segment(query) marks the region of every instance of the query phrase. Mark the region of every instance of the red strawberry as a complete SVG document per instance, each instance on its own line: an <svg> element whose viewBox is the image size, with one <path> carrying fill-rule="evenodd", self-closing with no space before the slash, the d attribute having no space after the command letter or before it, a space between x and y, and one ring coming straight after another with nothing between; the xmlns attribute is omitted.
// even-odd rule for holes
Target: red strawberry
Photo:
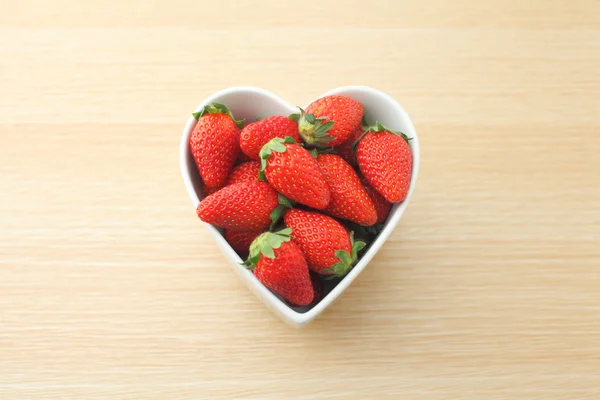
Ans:
<svg viewBox="0 0 600 400"><path fill-rule="evenodd" d="M284 139L274 138L261 149L261 170L271 185L280 193L290 199L305 205L318 209L322 209L326 207L330 199L329 189L319 169L316 159L305 149L289 138Z"/></svg>
<svg viewBox="0 0 600 400"><path fill-rule="evenodd" d="M204 198L197 207L197 214L202 221L223 228L236 230L263 231L267 229L272 221L270 215L279 204L277 192L268 184L262 181L252 182L248 181L227 186L209 196Z"/></svg>
<svg viewBox="0 0 600 400"><path fill-rule="evenodd" d="M336 148L336 153L352 166L355 167L356 165L356 158L354 152L353 144L360 138L360 136L364 134L364 132L360 126L354 130L346 141Z"/></svg>
<svg viewBox="0 0 600 400"><path fill-rule="evenodd" d="M298 124L290 118L283 116L271 116L256 122L251 123L244 127L241 133L240 140L240 145L242 152L252 159L256 160L260 160L259 154L262 147L272 139L278 137L283 139L287 136L292 137L296 142L300 142L300 136L298 130Z"/></svg>
<svg viewBox="0 0 600 400"><path fill-rule="evenodd" d="M377 219L376 223L380 224L385 222L389 214L392 205L378 192L371 186L365 178L361 176L360 179L367 194L370 198L374 205L377 215Z"/></svg>
<svg viewBox="0 0 600 400"><path fill-rule="evenodd" d="M310 277L308 266L300 248L289 239L290 229L284 229L275 233L267 232L262 234L254 240L250 247L250 255L246 263L254 272L256 278L268 288L292 304L303 306L312 303L314 292Z"/></svg>
<svg viewBox="0 0 600 400"><path fill-rule="evenodd" d="M209 104L200 112L192 114L198 121L190 137L190 148L200 175L208 187L220 187L224 184L231 169L235 162L239 152L240 121L236 121L226 106L216 103Z"/></svg>
<svg viewBox="0 0 600 400"><path fill-rule="evenodd" d="M373 203L365 191L358 176L351 166L343 160L340 156L333 154L321 154L316 158L321 172L329 188L330 194L330 202L324 210L322 211L335 217L346 219L357 223L364 226L369 226L375 224L377 219L377 214Z"/></svg>
<svg viewBox="0 0 600 400"><path fill-rule="evenodd" d="M315 212L306 211L298 209L290 209L284 215L285 226L292 229L291 235L292 239L300 248L304 254L310 269L320 274L342 276L348 272L357 259L357 252L364 247L365 243L360 241L354 242L353 237L339 222L328 216Z"/></svg>
<svg viewBox="0 0 600 400"><path fill-rule="evenodd" d="M300 134L307 144L319 144L334 147L341 145L360 124L363 117L364 110L362 105L356 100L349 97L338 95L329 95L312 102L305 111L300 108L300 114L295 114L289 117L297 121Z"/></svg>
<svg viewBox="0 0 600 400"><path fill-rule="evenodd" d="M356 150L357 162L361 172L370 184L388 201L392 203L401 201L405 199L410 185L412 165L412 153L405 135L391 130L378 123L374 127L369 129L369 133L364 136L358 144Z"/></svg>
<svg viewBox="0 0 600 400"><path fill-rule="evenodd" d="M263 232L247 231L238 231L229 229L225 231L224 236L226 240L235 251L240 255L247 256L249 252L249 248L251 244L257 236Z"/></svg>
<svg viewBox="0 0 600 400"><path fill-rule="evenodd" d="M251 161L239 165L234 167L225 185L226 186L237 183L248 181L254 181L258 180L260 169L260 162L256 161Z"/></svg>

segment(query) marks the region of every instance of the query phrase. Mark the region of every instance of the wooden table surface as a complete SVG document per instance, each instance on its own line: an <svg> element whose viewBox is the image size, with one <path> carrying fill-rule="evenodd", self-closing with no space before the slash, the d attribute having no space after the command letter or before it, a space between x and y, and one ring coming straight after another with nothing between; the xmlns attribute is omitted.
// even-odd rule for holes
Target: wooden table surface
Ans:
<svg viewBox="0 0 600 400"><path fill-rule="evenodd" d="M600 3L596 1L340 1L147 1L1 0L0 27L0 399L132 399L265 398L514 399L599 399L600 391ZM197 218L179 177L178 143L189 112L207 95L231 85L252 85L266 88L301 106L331 88L350 84L368 85L388 92L410 112L421 140L421 171L412 203L389 241L343 296L311 325L298 331L282 323L240 283Z"/></svg>

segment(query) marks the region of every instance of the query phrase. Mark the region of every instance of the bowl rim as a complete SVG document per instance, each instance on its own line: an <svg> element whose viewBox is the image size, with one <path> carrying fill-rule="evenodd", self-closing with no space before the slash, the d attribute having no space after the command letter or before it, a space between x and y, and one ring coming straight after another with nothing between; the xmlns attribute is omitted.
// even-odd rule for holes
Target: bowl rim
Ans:
<svg viewBox="0 0 600 400"><path fill-rule="evenodd" d="M242 260L228 244L217 228L209 224L203 222L214 238L220 249L229 261L237 265L234 269L240 277L259 298L289 324L296 327L302 326L313 320L335 301L350 285L372 259L386 241L399 221L407 207L414 191L419 170L420 160L420 149L418 135L410 117L404 109L396 100L386 93L368 86L353 85L340 87L327 91L315 99L330 95L341 94L347 95L348 92L362 92L383 97L387 102L395 107L395 111L409 128L409 133L412 138L409 142L413 158L410 187L404 202L395 204L382 231L366 253L361 257L359 261L341 281L318 303L312 308L305 312L299 312L289 307L256 279L253 273L240 265ZM195 209L201 201L192 182L190 167L195 168L189 147L189 138L197 120L190 114L182 133L179 150L180 168L185 187ZM295 108L282 98L267 90L252 86L234 86L216 92L204 99L196 108L194 112L200 111L204 106L225 96L237 93L250 93L269 98L282 104L289 108L292 113Z"/></svg>

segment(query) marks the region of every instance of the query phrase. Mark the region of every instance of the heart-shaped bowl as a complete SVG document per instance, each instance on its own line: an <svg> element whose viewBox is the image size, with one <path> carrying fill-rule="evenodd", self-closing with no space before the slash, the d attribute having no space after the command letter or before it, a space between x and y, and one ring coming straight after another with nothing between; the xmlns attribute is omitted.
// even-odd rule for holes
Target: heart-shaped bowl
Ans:
<svg viewBox="0 0 600 400"><path fill-rule="evenodd" d="M382 230L354 267L313 307L291 307L259 282L252 272L241 265L243 261L222 236L222 230L209 224L205 224L221 250L238 275L260 299L286 322L295 327L301 327L312 320L336 300L368 264L385 242L399 221L407 206L414 189L419 168L420 155L418 138L414 127L408 115L400 105L390 96L373 88L362 86L345 86L330 91L319 97L336 94L347 96L357 100L364 106L366 122L371 125L377 121L394 130L400 131L412 138L409 142L413 158L412 173L409 191L403 202L394 204ZM255 87L232 87L213 94L200 103L195 111L201 111L204 106L214 102L226 105L237 119L244 119L248 121L275 115L287 116L298 111L297 107L291 105L271 92ZM194 207L196 207L204 196L202 189L202 183L189 146L190 135L197 121L190 113L182 135L180 146L180 166L184 183Z"/></svg>

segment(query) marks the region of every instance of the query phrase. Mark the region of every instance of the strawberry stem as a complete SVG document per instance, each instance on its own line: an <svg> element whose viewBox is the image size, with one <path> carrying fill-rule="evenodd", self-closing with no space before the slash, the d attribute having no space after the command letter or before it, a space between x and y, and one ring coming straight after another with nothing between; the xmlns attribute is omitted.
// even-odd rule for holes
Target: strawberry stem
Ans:
<svg viewBox="0 0 600 400"><path fill-rule="evenodd" d="M272 221L269 230L273 230L275 226L278 222L286 210L293 208L293 203L288 199L284 196L278 193L278 199L279 205L271 212L270 217Z"/></svg>
<svg viewBox="0 0 600 400"><path fill-rule="evenodd" d="M297 122L300 134L306 143L310 145L315 145L319 144L324 145L334 140L335 138L328 135L327 132L332 129L334 125L334 121L329 121L324 118L315 118L314 114L306 114L302 108L298 107L301 113L289 115L289 118Z"/></svg>

